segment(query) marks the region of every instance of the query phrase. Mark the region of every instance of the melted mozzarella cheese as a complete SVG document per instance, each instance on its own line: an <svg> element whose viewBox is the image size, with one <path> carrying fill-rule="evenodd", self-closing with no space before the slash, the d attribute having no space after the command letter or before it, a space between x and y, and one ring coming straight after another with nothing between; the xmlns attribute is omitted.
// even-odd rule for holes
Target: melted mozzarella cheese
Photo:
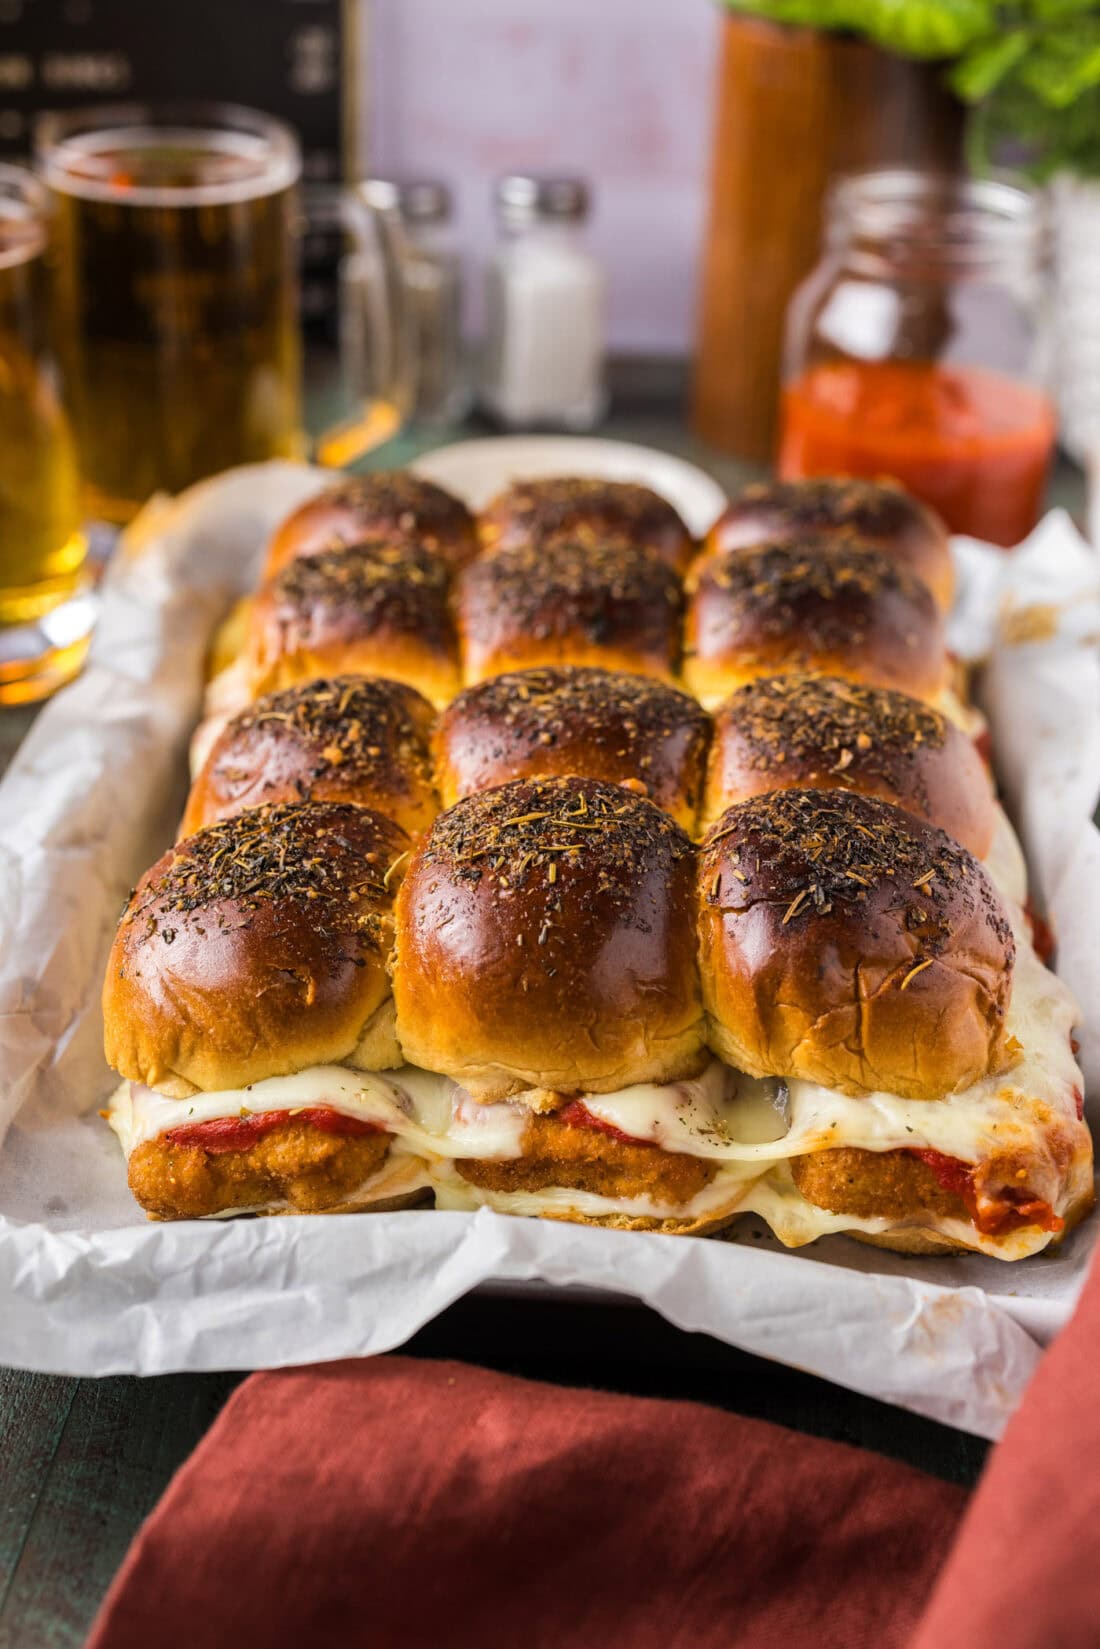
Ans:
<svg viewBox="0 0 1100 1649"><path fill-rule="evenodd" d="M1077 1010L1069 989L1041 964L1021 929L1007 1031L1021 1046L1014 1066L1003 1074L986 1077L966 1090L939 1100L908 1100L883 1092L854 1097L797 1078L784 1085L747 1078L716 1063L696 1082L627 1089L615 1094L585 1096L587 1110L625 1133L672 1150L726 1162L758 1163L761 1169L795 1155L845 1145L877 1151L911 1147L930 1149L972 1163L1016 1149L1026 1151L1036 1170L1028 1185L1036 1195L1055 1203L1063 1176L1054 1156L1041 1148L1053 1121L1077 1127L1075 1094L1083 1082L1069 1041ZM784 1091L790 1123L782 1128L777 1107Z"/></svg>
<svg viewBox="0 0 1100 1649"><path fill-rule="evenodd" d="M268 1078L243 1089L202 1093L184 1099L171 1099L139 1084L124 1084L111 1100L110 1121L128 1157L137 1146L166 1132L228 1117L277 1111L295 1112L323 1105L362 1121L377 1123L410 1149L429 1155L446 1155L494 1159L519 1156L530 1113L520 1104L479 1106L447 1078L406 1066L395 1072L361 1073L342 1066L312 1067L289 1077Z"/></svg>

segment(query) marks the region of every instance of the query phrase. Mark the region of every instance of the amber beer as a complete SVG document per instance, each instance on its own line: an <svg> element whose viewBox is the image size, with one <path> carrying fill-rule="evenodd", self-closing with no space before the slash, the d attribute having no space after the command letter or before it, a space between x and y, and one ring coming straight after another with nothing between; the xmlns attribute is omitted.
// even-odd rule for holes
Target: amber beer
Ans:
<svg viewBox="0 0 1100 1649"><path fill-rule="evenodd" d="M123 522L158 489L174 492L229 465L302 453L297 283L296 186L300 168L297 142L283 125L248 110L219 108L169 111L118 107L47 117L39 131L39 161L53 198L58 269L56 319L66 398L77 441L87 511L93 517Z"/></svg>
<svg viewBox="0 0 1100 1649"><path fill-rule="evenodd" d="M62 650L35 631L35 622L63 602L77 586L87 549L80 528L80 502L72 435L59 401L48 336L48 215L46 195L32 175L16 167L0 166L0 704L38 697L69 673Z"/></svg>

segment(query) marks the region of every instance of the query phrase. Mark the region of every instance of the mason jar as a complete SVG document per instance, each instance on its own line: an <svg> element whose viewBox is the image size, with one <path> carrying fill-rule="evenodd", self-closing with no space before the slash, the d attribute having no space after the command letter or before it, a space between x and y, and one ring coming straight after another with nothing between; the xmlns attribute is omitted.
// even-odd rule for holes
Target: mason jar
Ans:
<svg viewBox="0 0 1100 1649"><path fill-rule="evenodd" d="M950 529L1006 546L1019 542L1039 519L1056 435L1055 408L1044 386L1045 353L1042 322L1043 218L1038 196L1008 183L891 169L853 174L837 182L827 201L824 250L820 262L791 300L786 327L778 469L783 478L829 475L893 478L940 512Z"/></svg>

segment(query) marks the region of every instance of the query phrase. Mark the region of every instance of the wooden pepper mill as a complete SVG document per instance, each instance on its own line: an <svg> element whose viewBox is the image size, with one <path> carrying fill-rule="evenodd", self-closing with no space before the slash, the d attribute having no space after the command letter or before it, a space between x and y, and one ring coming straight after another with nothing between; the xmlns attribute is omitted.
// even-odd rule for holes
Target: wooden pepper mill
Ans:
<svg viewBox="0 0 1100 1649"><path fill-rule="evenodd" d="M818 260L825 193L831 180L842 172L893 164L957 171L962 164L963 107L943 86L943 66L901 59L861 41L730 14L725 20L716 115L709 219L704 246L692 414L694 430L717 447L757 461L770 462L775 452L783 323L790 295Z"/></svg>

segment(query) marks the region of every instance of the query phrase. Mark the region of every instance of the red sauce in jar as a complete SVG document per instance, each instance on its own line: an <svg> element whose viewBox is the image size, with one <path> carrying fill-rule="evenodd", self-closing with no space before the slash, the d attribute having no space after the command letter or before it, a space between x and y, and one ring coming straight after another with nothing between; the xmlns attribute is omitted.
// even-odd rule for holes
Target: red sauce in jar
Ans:
<svg viewBox="0 0 1100 1649"><path fill-rule="evenodd" d="M1020 541L1038 521L1055 440L1056 418L1050 398L1033 387L989 370L919 361L837 362L813 366L784 389L778 471L782 479L829 475L893 478L936 509L951 529L1008 547Z"/></svg>
<svg viewBox="0 0 1100 1649"><path fill-rule="evenodd" d="M214 1155L246 1149L268 1134L289 1121L303 1121L326 1133L357 1137L385 1131L381 1124L343 1114L330 1107L313 1107L295 1111L282 1110L219 1118L167 1130L163 1137L173 1145L198 1147Z"/></svg>

